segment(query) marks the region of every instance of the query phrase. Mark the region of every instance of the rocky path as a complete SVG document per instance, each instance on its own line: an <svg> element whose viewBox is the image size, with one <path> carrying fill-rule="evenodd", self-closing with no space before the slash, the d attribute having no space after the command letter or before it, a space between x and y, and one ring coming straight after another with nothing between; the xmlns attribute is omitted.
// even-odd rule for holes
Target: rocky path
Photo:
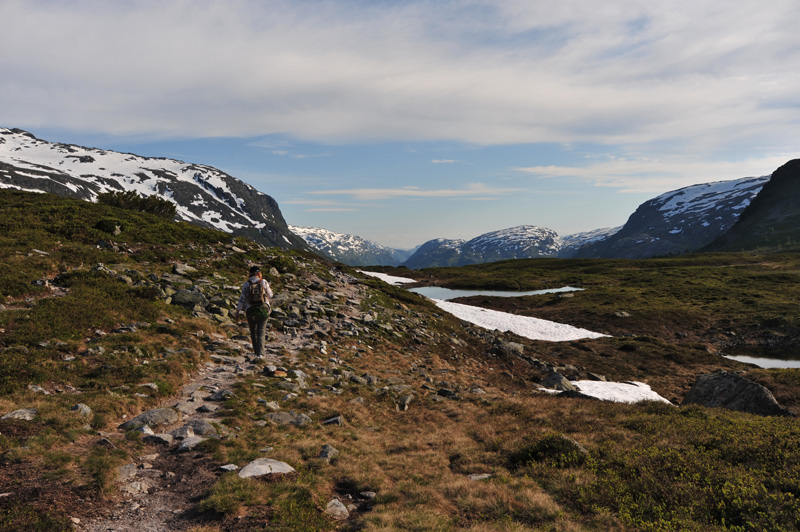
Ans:
<svg viewBox="0 0 800 532"><path fill-rule="evenodd" d="M313 308L318 297L295 290L276 298L275 313L290 325L271 330L268 350L263 361L253 360L246 327L241 325L238 331L231 327L230 337L216 337L213 343L215 350L229 352L235 355L212 354L206 366L186 383L178 396L164 402L161 408L149 411L121 425L119 432L111 435L121 439L127 429L140 431L147 451L118 469L118 493L116 503L105 514L83 522L73 518L77 530L88 532L127 531L181 531L198 525L195 507L197 502L218 477L237 466L217 464L205 454L195 449L205 438L225 437L226 430L215 417L223 401L232 393L237 380L261 371L265 367L291 365L300 349L315 349L325 354L326 343L320 340L318 332L333 327L343 327L347 321L360 313L359 307L363 288L343 276L335 282L329 281L325 291L348 304L338 309L336 321L320 320L309 326L300 319L304 309ZM351 312L342 313L343 308L350 308Z"/></svg>

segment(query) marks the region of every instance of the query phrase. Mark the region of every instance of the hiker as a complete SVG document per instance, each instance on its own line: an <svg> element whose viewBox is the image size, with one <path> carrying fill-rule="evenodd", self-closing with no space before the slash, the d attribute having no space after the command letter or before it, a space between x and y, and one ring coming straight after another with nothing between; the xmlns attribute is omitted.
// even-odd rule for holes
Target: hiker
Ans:
<svg viewBox="0 0 800 532"><path fill-rule="evenodd" d="M263 358L267 322L271 309L270 300L273 295L269 284L263 277L261 270L258 266L252 266L249 271L249 279L242 285L242 292L237 305L235 317L239 321L241 312L245 313L249 330L254 353L257 358Z"/></svg>

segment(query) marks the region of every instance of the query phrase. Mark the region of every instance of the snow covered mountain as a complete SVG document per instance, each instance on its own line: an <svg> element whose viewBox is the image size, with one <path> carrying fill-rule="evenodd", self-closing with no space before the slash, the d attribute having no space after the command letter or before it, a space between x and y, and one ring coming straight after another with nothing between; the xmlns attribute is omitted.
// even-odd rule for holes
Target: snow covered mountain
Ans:
<svg viewBox="0 0 800 532"><path fill-rule="evenodd" d="M608 238L587 244L576 251L573 256L584 258L643 258L684 253L699 250L727 232L736 222L742 212L770 178L765 176L695 185L668 192L641 204L620 230Z"/></svg>
<svg viewBox="0 0 800 532"><path fill-rule="evenodd" d="M409 257L414 251L389 248L355 235L338 233L320 228L289 226L291 231L305 240L315 250L327 257L351 266L385 265L397 266Z"/></svg>
<svg viewBox="0 0 800 532"><path fill-rule="evenodd" d="M46 192L93 201L101 193L115 191L133 191L146 195L156 195L177 204L177 219L247 237L269 246L309 249L305 241L290 231L275 200L237 179L213 167L163 158L151 158L99 149L47 142L19 129L0 128L0 187L37 192Z"/></svg>
<svg viewBox="0 0 800 532"><path fill-rule="evenodd" d="M559 258L569 258L574 256L578 249L585 245L604 240L614 235L620 230L622 226L610 228L603 228L590 231L572 234L560 237L561 245L558 255Z"/></svg>
<svg viewBox="0 0 800 532"><path fill-rule="evenodd" d="M460 266L468 264L495 262L500 260L539 257L557 257L561 243L557 233L550 229L529 225L523 225L506 229L486 233L467 241L439 239L427 241L403 264L410 268L418 268L444 266Z"/></svg>

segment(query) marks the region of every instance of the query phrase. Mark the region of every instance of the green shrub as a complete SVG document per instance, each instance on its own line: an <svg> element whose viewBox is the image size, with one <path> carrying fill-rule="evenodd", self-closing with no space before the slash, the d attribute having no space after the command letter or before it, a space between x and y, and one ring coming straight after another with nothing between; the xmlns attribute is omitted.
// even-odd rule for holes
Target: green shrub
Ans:
<svg viewBox="0 0 800 532"><path fill-rule="evenodd" d="M134 191L126 191L124 192L110 192L97 195L98 203L117 207L125 209L134 210L151 213L164 218L171 219L176 215L176 205L170 201L159 197L155 195L143 196Z"/></svg>

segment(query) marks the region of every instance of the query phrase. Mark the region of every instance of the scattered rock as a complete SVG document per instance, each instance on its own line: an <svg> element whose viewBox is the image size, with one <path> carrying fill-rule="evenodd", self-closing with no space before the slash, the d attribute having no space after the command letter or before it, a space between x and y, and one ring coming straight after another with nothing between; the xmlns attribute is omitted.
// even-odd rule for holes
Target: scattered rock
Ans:
<svg viewBox="0 0 800 532"><path fill-rule="evenodd" d="M82 403L78 403L71 408L71 411L76 412L80 415L87 417L91 416L92 412L91 408L86 405Z"/></svg>
<svg viewBox="0 0 800 532"><path fill-rule="evenodd" d="M318 456L318 457L328 463L339 455L339 451L329 444L325 444L322 448Z"/></svg>
<svg viewBox="0 0 800 532"><path fill-rule="evenodd" d="M38 410L33 408L29 409L19 409L4 415L1 419L14 419L18 420L31 421L35 419L38 414Z"/></svg>
<svg viewBox="0 0 800 532"><path fill-rule="evenodd" d="M294 473L296 470L286 463L272 459L266 458L261 458L253 461L246 465L239 471L238 476L242 478L257 477L272 474L287 474Z"/></svg>
<svg viewBox="0 0 800 532"><path fill-rule="evenodd" d="M293 412L281 411L267 414L265 417L269 420L279 425L288 425L303 426L312 422L311 418L305 414L298 414Z"/></svg>
<svg viewBox="0 0 800 532"><path fill-rule="evenodd" d="M349 518L349 511L345 505L341 501L337 499L333 499L326 505L325 513L335 519L340 520L345 520Z"/></svg>
<svg viewBox="0 0 800 532"><path fill-rule="evenodd" d="M200 444L207 439L199 436L192 436L183 440L179 447L174 451L178 453L188 452L193 450Z"/></svg>
<svg viewBox="0 0 800 532"><path fill-rule="evenodd" d="M577 388L564 376L557 372L551 372L542 379L541 384L543 386L550 389L562 391L577 391Z"/></svg>
<svg viewBox="0 0 800 532"><path fill-rule="evenodd" d="M322 422L322 425L336 425L340 426L345 424L345 420L344 420L343 416L339 415L326 420Z"/></svg>
<svg viewBox="0 0 800 532"><path fill-rule="evenodd" d="M158 434L149 434L142 437L143 442L157 445L168 446L172 445L174 439L171 434L163 433Z"/></svg>

